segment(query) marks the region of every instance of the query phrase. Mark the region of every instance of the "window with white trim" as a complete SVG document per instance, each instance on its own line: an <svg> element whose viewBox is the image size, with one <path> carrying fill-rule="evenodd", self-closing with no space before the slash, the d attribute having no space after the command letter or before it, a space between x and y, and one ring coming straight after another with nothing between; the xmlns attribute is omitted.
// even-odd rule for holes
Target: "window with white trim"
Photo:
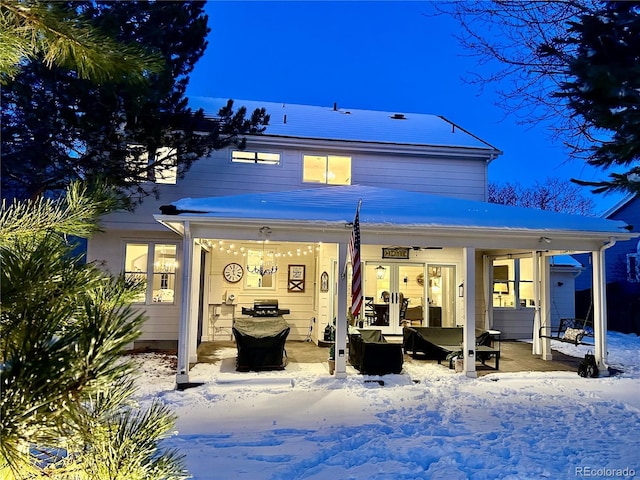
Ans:
<svg viewBox="0 0 640 480"><path fill-rule="evenodd" d="M533 279L533 262L531 258L523 258L519 259L493 260L493 306L498 307L517 308L515 307L533 308L535 304L534 286Z"/></svg>
<svg viewBox="0 0 640 480"><path fill-rule="evenodd" d="M159 184L177 184L177 154L175 148L167 147L160 147L156 149L155 158L150 164L148 152L144 151L140 153L137 157L131 156L127 159L127 166L130 170L131 174L137 174L139 178L140 176L145 176L144 172L143 174L136 173L142 171L152 163L154 168L147 172L144 181L152 181ZM133 176L129 176L128 180L133 182L137 178ZM156 164L156 162L163 162Z"/></svg>
<svg viewBox="0 0 640 480"><path fill-rule="evenodd" d="M279 165L280 161L280 154L278 153L251 151L245 151L233 150L231 153L231 160L235 163L248 163L270 165Z"/></svg>
<svg viewBox="0 0 640 480"><path fill-rule="evenodd" d="M640 283L640 240L637 246L637 252L635 253L627 254L627 278L628 282L633 283Z"/></svg>
<svg viewBox="0 0 640 480"><path fill-rule="evenodd" d="M145 285L145 291L140 293L134 301L138 303L153 304L161 303L166 304L174 304L175 298L176 273L177 265L177 245L160 243L132 243L125 244L125 263L124 272L126 277L141 282Z"/></svg>
<svg viewBox="0 0 640 480"><path fill-rule="evenodd" d="M303 182L308 183L317 183L335 185L351 185L351 157L347 156L319 155L303 155Z"/></svg>

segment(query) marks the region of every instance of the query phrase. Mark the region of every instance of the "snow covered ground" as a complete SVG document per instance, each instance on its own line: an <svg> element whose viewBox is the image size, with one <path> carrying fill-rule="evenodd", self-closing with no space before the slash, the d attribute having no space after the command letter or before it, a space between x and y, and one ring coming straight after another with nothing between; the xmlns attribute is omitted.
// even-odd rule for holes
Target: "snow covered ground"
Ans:
<svg viewBox="0 0 640 480"><path fill-rule="evenodd" d="M141 367L138 399L143 407L157 396L178 414L177 433L165 442L185 455L189 471L197 480L274 479L503 479L625 478L640 477L640 337L609 332L609 364L625 373L610 377L582 378L574 372L493 373L473 380L430 361L408 364L406 374L384 376L384 386L366 380L382 378L352 374L342 381L329 375L325 364L291 364L285 372L238 373L233 370L233 351L221 351L221 361L215 364L198 364L193 368L191 380L206 382L202 386L182 391L174 391L175 371L166 357L155 354L136 355ZM586 348L552 342L553 348L582 358Z"/></svg>

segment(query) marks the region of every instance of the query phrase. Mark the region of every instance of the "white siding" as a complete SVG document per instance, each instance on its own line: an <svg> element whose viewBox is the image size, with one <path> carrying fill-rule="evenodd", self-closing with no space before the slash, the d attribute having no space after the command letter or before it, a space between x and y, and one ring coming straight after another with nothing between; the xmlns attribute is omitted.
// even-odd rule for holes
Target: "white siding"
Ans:
<svg viewBox="0 0 640 480"><path fill-rule="evenodd" d="M182 265L181 250L181 238L169 231L159 232L153 235L136 233L125 231L110 231L112 232L96 234L88 243L87 256L87 261L93 261L115 275L119 274L123 271L125 244L129 242L169 242L178 244L178 265ZM142 341L152 340L173 341L178 339L178 327L180 311L180 295L181 289L180 270L177 271L174 304L161 304L139 305L136 308L145 313L148 319L143 325L142 336L137 340Z"/></svg>
<svg viewBox="0 0 640 480"><path fill-rule="evenodd" d="M242 317L242 307L251 308L256 299L278 299L280 308L289 309L290 313L283 316L291 328L289 340L304 340L307 335L311 319L316 316L316 307L315 303L317 283L320 275L316 275L314 254L289 257L280 257L277 261L278 270L275 274L275 289L249 289L244 287L246 274L240 282L230 283L222 280L222 270L229 262L239 263L246 269L245 259L241 256L214 249L211 255L210 284L208 295L209 313L209 326L203 331L208 332L209 339L230 338L233 318ZM305 265L305 292L287 292L288 265ZM283 252L298 248L306 248L307 244L283 243L270 243L268 248ZM233 305L222 305L223 299L228 298L230 294L236 296ZM242 246L256 248L256 244L244 244L240 242L234 242L237 247Z"/></svg>
<svg viewBox="0 0 640 480"><path fill-rule="evenodd" d="M494 311L494 329L498 330L502 332L501 338L504 340L532 339L534 308L519 308L515 309L509 308L496 308Z"/></svg>
<svg viewBox="0 0 640 480"><path fill-rule="evenodd" d="M352 184L381 187L482 201L486 200L487 165L486 156L461 151L459 155L451 150L405 151L402 146L387 145L379 148L375 145L353 143L348 145L318 140L299 140L294 147L271 141L261 144L255 138L248 141L247 150L272 152L281 154L280 165L232 163L230 149L216 151L209 157L195 162L186 176L174 185L158 185L159 199L149 196L133 212L118 212L105 217L101 223L108 233L98 235L88 241L88 259L104 261L105 268L119 274L124 264L124 243L129 240L147 241L170 240L179 242L180 238L155 221L152 215L160 213L159 207L187 197L193 198L315 188L323 185L302 182L302 158L304 154L326 154L352 156ZM291 309L291 314L284 316L291 327L290 339L302 340L307 336L311 319L315 318L314 339L333 316L331 298L326 294L319 295L319 275L324 271L330 272L335 253L333 244L317 260L312 257L306 259L306 288L304 293L287 293L287 265L298 261L279 261L276 292L244 291L240 285L228 284L221 279L222 267L232 261L239 261L215 250L210 256L204 312L203 339L230 338L233 318L241 315L241 307L251 307L255 298L279 298L281 307ZM177 287L174 305L148 305L144 307L148 317L141 340L176 340L178 335L180 291ZM431 261L441 261L452 252L430 252ZM222 298L232 293L237 298L232 306L224 304ZM449 258L459 260L459 251ZM460 313L462 299L458 299L457 309Z"/></svg>
<svg viewBox="0 0 640 480"><path fill-rule="evenodd" d="M347 150L336 151L333 147L325 149L317 146L307 149L279 149L269 145L269 149L256 146L256 150L281 153L280 165L231 163L229 149L214 152L210 157L196 161L190 171L175 185L158 185L160 198L147 197L134 213L128 212L115 213L105 217L104 224L111 228L140 229L161 231L165 228L155 222L152 215L159 213L159 207L182 198L192 198L235 195L245 193L280 191L322 187L321 183L302 183L302 158L304 154L321 154L344 155L352 157L352 184L397 189L481 201L486 200L487 163L476 158L448 158L401 155L363 153Z"/></svg>
<svg viewBox="0 0 640 480"><path fill-rule="evenodd" d="M571 318L575 317L575 298L574 294L575 288L575 270L568 271L566 270L555 271L552 266L551 275L551 320L553 326L558 326L561 318Z"/></svg>

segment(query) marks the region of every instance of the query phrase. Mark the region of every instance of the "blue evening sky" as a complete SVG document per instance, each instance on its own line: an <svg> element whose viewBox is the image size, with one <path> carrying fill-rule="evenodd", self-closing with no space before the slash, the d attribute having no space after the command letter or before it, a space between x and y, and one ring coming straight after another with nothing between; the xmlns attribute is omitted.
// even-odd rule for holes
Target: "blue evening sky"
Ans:
<svg viewBox="0 0 640 480"><path fill-rule="evenodd" d="M561 147L553 144L542 127L523 126L494 104L497 85L486 85L482 91L476 86L463 83L465 73L477 71L476 59L470 57L453 36L459 29L455 21L445 16L434 17L431 2L307 2L209 1L206 6L211 30L208 48L191 75L187 96L204 96L326 106L336 103L342 108L441 114L504 152L489 167L489 180L496 182L518 182L526 186L549 177L593 179L601 178L605 175L579 161L568 161ZM605 209L615 203L621 196L594 196L599 209Z"/></svg>

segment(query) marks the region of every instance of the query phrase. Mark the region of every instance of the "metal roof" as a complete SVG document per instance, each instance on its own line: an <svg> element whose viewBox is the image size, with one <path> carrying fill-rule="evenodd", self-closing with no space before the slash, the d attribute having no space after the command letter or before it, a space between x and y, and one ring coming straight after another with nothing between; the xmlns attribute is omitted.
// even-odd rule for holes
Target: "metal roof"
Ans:
<svg viewBox="0 0 640 480"><path fill-rule="evenodd" d="M249 113L258 108L264 107L270 116L270 121L263 135L299 138L380 143L403 145L435 146L485 149L496 156L502 151L441 116L419 113L388 112L345 108L336 106L326 107L246 100L234 100L234 109L245 105ZM190 106L203 109L208 116L215 116L221 107L226 105L227 99L204 97L190 97Z"/></svg>

